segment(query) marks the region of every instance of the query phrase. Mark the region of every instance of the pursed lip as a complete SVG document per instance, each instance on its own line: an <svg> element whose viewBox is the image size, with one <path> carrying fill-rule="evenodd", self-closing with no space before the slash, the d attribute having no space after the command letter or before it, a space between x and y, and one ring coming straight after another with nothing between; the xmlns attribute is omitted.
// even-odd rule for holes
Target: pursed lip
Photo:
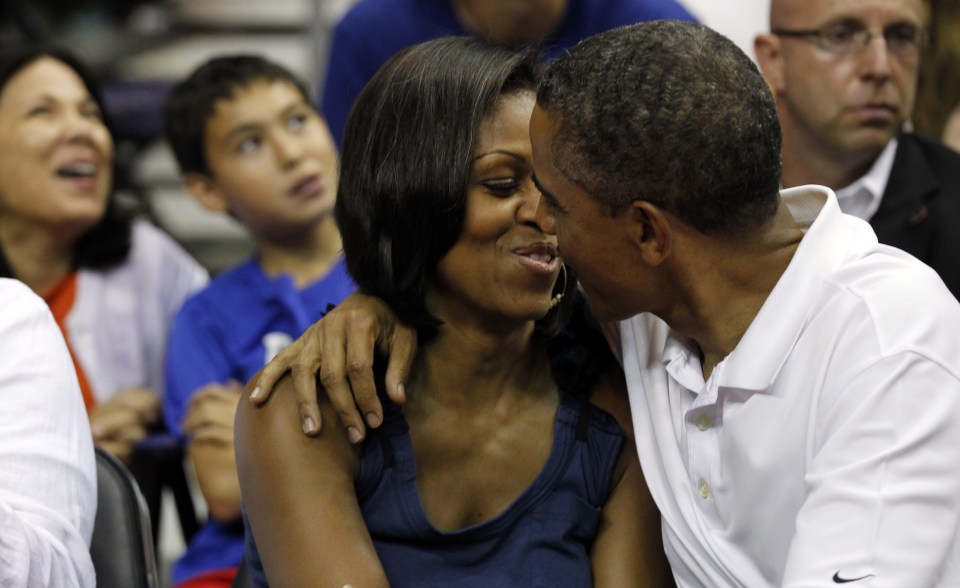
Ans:
<svg viewBox="0 0 960 588"><path fill-rule="evenodd" d="M518 255L524 266L536 272L546 274L553 274L557 269L559 265L559 259L556 246L549 243L534 243L513 249L513 253Z"/></svg>

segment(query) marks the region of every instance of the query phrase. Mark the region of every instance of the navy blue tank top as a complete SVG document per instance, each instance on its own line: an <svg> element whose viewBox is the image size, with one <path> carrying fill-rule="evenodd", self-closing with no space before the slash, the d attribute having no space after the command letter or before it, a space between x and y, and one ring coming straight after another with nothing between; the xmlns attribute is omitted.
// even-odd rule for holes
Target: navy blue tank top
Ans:
<svg viewBox="0 0 960 588"><path fill-rule="evenodd" d="M457 531L439 532L429 522L419 497L413 448L407 424L400 411L391 411L380 431L366 443L356 486L362 513L392 587L417 586L497 587L502 586L547 587L592 586L590 551L610 489L613 472L623 441L622 431L611 416L572 394L566 394L558 408L554 428L554 442L546 464L530 486L501 514L485 522Z"/></svg>
<svg viewBox="0 0 960 588"><path fill-rule="evenodd" d="M589 391L604 364L590 360L595 354L563 343L563 352L551 354L557 380L565 391L555 416L553 445L545 466L533 482L506 510L491 520L458 531L442 532L432 527L421 504L416 483L416 462L408 426L401 409L384 398L385 422L379 429L371 431L364 443L358 478L355 483L359 505L392 588L445 586L494 588L513 586L555 588L592 586L590 552L611 487L613 472L624 441L622 430L611 415L588 403ZM246 558L257 586L269 586L244 514L247 547Z"/></svg>

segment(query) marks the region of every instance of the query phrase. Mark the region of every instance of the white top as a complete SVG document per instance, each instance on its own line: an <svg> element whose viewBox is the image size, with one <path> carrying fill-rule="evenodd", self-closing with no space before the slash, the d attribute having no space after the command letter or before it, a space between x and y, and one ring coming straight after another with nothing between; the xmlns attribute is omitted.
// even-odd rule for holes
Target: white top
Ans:
<svg viewBox="0 0 960 588"><path fill-rule="evenodd" d="M620 323L622 347L638 450L646 479L662 512L665 548L680 587L832 586L857 578L850 586L960 587L960 306L933 271L902 251L879 244L868 223L840 213L834 194L825 188L805 186L781 193L797 221L808 229L792 261L738 345L704 382L699 358L689 341L648 313Z"/></svg>
<svg viewBox="0 0 960 588"><path fill-rule="evenodd" d="M133 225L132 246L127 259L120 265L107 271L82 269L78 273L76 299L66 321L70 345L87 378L96 399L102 401L123 390L132 387L146 388L161 394L163 390L164 361L169 333L175 315L187 297L208 283L208 274L195 260L165 233L147 222L137 222Z"/></svg>
<svg viewBox="0 0 960 588"><path fill-rule="evenodd" d="M835 191L841 211L868 221L872 218L879 208L891 174L898 144L898 140L895 138L889 142L866 174L851 184Z"/></svg>
<svg viewBox="0 0 960 588"><path fill-rule="evenodd" d="M61 333L45 303L23 284L9 279L0 279L0 392L3 407L0 411L0 587L94 587L96 583L89 550L97 504L95 461L90 429L75 371Z"/></svg>

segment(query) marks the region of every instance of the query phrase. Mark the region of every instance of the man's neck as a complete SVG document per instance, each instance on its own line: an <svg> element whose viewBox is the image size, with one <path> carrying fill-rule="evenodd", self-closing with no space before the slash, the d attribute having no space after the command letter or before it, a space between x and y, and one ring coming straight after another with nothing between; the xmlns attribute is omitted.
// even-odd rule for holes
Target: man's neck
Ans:
<svg viewBox="0 0 960 588"><path fill-rule="evenodd" d="M783 165L781 184L784 189L809 184L816 184L825 186L835 190L848 186L867 173L881 152L872 153L859 156L833 156L825 150L798 144L788 141L785 135L783 150Z"/></svg>
<svg viewBox="0 0 960 588"><path fill-rule="evenodd" d="M508 46L539 42L558 28L565 18L568 7L568 0L544 0L520 2L490 2L490 0L450 0L455 17L465 29L498 44Z"/></svg>
<svg viewBox="0 0 960 588"><path fill-rule="evenodd" d="M847 148L838 147L829 141L819 140L794 117L788 108L780 104L780 114L783 134L781 186L785 189L808 184L822 185L835 190L848 186L867 173L883 149L882 145L874 149L862 149L857 151Z"/></svg>
<svg viewBox="0 0 960 588"><path fill-rule="evenodd" d="M791 261L803 234L782 201L777 215L760 235L752 239L736 242L699 235L690 243L687 257L689 261L675 276L679 295L675 304L665 312L656 313L675 330L693 339L699 347L704 378L708 378L714 367L734 350Z"/></svg>

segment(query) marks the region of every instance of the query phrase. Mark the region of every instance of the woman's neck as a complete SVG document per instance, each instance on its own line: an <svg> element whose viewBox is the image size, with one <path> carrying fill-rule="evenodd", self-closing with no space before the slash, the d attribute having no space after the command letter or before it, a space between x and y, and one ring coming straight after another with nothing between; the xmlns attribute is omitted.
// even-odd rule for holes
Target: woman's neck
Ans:
<svg viewBox="0 0 960 588"><path fill-rule="evenodd" d="M23 282L35 292L42 295L54 286L70 272L72 267L75 238L68 238L37 227L11 227L0 223L0 246L15 278Z"/></svg>
<svg viewBox="0 0 960 588"><path fill-rule="evenodd" d="M408 390L411 395L407 410L441 405L448 409L469 411L506 409L529 400L539 400L543 394L556 394L545 346L533 338L533 325L530 323L517 331L507 334L485 332L478 329L467 329L460 325L445 324L438 335L421 349Z"/></svg>

